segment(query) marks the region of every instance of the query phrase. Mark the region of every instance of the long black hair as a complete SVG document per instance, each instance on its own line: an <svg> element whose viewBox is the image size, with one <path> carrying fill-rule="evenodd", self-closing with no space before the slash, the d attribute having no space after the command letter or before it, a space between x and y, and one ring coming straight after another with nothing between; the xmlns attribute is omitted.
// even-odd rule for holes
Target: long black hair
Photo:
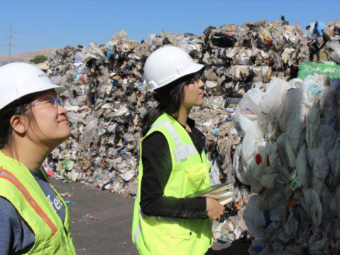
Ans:
<svg viewBox="0 0 340 255"><path fill-rule="evenodd" d="M198 71L198 72L184 76L162 87L155 90L154 93L154 97L159 103L157 107L148 111L148 112L144 117L142 121L142 136L145 136L149 130L151 126L156 120L158 117L164 113L171 115L175 113L179 110L182 103L184 99L184 87L189 84L195 81L200 81L203 70Z"/></svg>

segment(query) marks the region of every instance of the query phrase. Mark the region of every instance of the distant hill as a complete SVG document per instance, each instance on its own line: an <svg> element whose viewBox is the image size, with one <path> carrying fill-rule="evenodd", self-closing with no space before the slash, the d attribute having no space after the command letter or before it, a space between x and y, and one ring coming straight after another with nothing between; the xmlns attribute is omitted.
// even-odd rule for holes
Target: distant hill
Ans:
<svg viewBox="0 0 340 255"><path fill-rule="evenodd" d="M32 51L14 54L11 55L11 62L29 62L29 60L33 58L37 55L44 55L48 57L51 57L51 52L53 48L46 48L44 49L36 50ZM8 61L8 55L0 55L0 66L7 63Z"/></svg>

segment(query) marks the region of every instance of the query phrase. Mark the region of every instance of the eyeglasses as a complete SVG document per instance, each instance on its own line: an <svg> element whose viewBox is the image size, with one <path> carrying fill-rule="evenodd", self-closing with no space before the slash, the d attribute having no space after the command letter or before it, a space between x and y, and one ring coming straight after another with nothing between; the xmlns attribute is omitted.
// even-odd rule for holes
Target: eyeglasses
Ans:
<svg viewBox="0 0 340 255"><path fill-rule="evenodd" d="M204 72L198 72L200 73L195 73L191 79L189 80L189 84L192 83L196 82L200 80L202 80L205 84L206 79L204 75Z"/></svg>
<svg viewBox="0 0 340 255"><path fill-rule="evenodd" d="M51 95L47 95L43 97L35 100L28 104L25 110L26 110L30 107L28 106L35 106L39 105L43 108L53 108L57 109L58 105L59 106L63 107L63 104L60 98Z"/></svg>

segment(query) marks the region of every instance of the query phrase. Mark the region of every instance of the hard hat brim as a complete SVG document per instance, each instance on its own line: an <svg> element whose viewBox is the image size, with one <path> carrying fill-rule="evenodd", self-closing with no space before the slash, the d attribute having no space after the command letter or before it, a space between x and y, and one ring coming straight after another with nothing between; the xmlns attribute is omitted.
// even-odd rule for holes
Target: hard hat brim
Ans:
<svg viewBox="0 0 340 255"><path fill-rule="evenodd" d="M4 104L2 106L0 102L0 110L1 110L12 103L24 97L32 94L39 93L39 92L43 93L47 91L54 90L54 91L57 95L62 93L66 91L68 89L65 87L53 84L45 84L41 86L40 86L34 90L29 92L30 93L24 93L18 97L14 97L9 100Z"/></svg>

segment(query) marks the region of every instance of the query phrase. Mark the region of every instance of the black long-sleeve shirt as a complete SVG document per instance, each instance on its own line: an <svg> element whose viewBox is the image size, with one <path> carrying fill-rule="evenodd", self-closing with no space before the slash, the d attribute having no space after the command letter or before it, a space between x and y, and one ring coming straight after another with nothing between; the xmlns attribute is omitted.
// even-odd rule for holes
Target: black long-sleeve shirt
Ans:
<svg viewBox="0 0 340 255"><path fill-rule="evenodd" d="M168 197L164 196L164 190L170 176L172 168L172 164L170 151L168 143L164 135L159 132L155 132L145 139L142 145L142 152L143 174L141 188L141 201L140 203L143 213L149 216L158 216L188 219L203 219L207 218L206 207L206 198L201 197L191 198L184 198ZM195 122L189 118L187 122L192 132L188 132L199 154L201 154L205 144L205 137L195 126Z"/></svg>

